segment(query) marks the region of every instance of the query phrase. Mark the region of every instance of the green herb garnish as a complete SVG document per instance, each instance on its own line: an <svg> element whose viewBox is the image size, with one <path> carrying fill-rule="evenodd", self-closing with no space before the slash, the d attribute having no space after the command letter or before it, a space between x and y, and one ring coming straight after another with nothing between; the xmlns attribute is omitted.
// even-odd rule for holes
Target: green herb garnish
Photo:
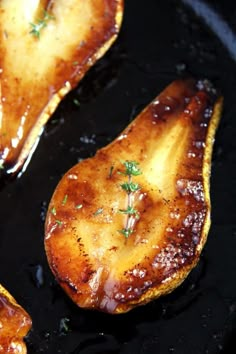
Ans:
<svg viewBox="0 0 236 354"><path fill-rule="evenodd" d="M73 102L78 108L80 105L80 103L78 99L74 99Z"/></svg>
<svg viewBox="0 0 236 354"><path fill-rule="evenodd" d="M142 173L139 167L138 168L139 163L135 161L126 161L122 164L125 166L125 170L124 172L120 172L118 173L123 174L129 176L137 176L141 174Z"/></svg>
<svg viewBox="0 0 236 354"><path fill-rule="evenodd" d="M139 184L137 183L130 182L126 182L126 183L121 184L122 189L129 193L135 192L139 190L140 188Z"/></svg>
<svg viewBox="0 0 236 354"><path fill-rule="evenodd" d="M123 229L117 231L120 233L127 238L133 233L133 230L130 228L127 228Z"/></svg>
<svg viewBox="0 0 236 354"><path fill-rule="evenodd" d="M96 216L102 213L103 212L103 208L99 208L96 212L93 213L94 216Z"/></svg>
<svg viewBox="0 0 236 354"><path fill-rule="evenodd" d="M132 207L134 206L128 206L127 209L120 209L119 212L124 214L131 215L135 215L136 217L138 216L138 212L137 210Z"/></svg>
<svg viewBox="0 0 236 354"><path fill-rule="evenodd" d="M124 183L121 184L121 188L127 193L128 199L128 204L126 209L120 209L119 212L127 215L126 224L125 228L117 231L119 232L125 236L125 238L128 238L133 232L134 223L135 219L139 219L139 214L138 210L134 208L132 194L136 192L141 189L140 185L139 184L132 181L132 177L140 175L142 173L139 167L138 168L139 163L135 161L124 161L123 164L125 168L125 171L119 171L118 173L123 175L128 176L128 181Z"/></svg>
<svg viewBox="0 0 236 354"><path fill-rule="evenodd" d="M57 214L56 209L54 206L51 210L51 213L55 216Z"/></svg>
<svg viewBox="0 0 236 354"><path fill-rule="evenodd" d="M75 208L78 209L80 209L84 206L82 204L78 204L78 206L77 204Z"/></svg>
<svg viewBox="0 0 236 354"><path fill-rule="evenodd" d="M65 195L62 201L62 204L63 206L67 203L68 195Z"/></svg>
<svg viewBox="0 0 236 354"><path fill-rule="evenodd" d="M0 170L3 170L4 168L3 162L0 162Z"/></svg>
<svg viewBox="0 0 236 354"><path fill-rule="evenodd" d="M67 333L69 332L69 328L68 323L70 322L69 318L65 317L66 318L61 318L59 328L60 332Z"/></svg>
<svg viewBox="0 0 236 354"><path fill-rule="evenodd" d="M64 225L62 224L64 223L60 220L56 219L55 222L60 226Z"/></svg>
<svg viewBox="0 0 236 354"><path fill-rule="evenodd" d="M32 28L30 32L29 33L33 35L35 37L39 39L40 38L40 34L43 28L45 28L47 26L47 22L50 20L56 19L54 17L50 15L47 11L44 11L43 18L36 21L36 23L30 23L30 25Z"/></svg>

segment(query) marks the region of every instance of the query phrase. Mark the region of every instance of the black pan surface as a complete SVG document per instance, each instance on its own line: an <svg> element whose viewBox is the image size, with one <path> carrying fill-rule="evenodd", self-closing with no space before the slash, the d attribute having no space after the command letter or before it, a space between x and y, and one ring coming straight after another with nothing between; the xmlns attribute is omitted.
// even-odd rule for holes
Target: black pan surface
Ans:
<svg viewBox="0 0 236 354"><path fill-rule="evenodd" d="M38 147L23 176L1 187L0 195L0 281L32 316L33 328L27 339L28 353L62 354L113 354L118 353L157 354L212 354L236 352L236 216L235 212L236 188L236 2L227 0L207 2L198 0L127 0L121 33L116 43L100 62L96 64L80 84L62 103L45 129ZM130 121L148 103L169 83L183 74L209 78L221 91L225 98L223 115L216 139L214 151L211 182L212 214L212 225L207 243L198 265L183 284L171 294L124 315L114 316L79 309L73 304L56 283L48 267L43 245L45 212L53 191L62 175L79 160L94 154L97 149L112 140Z"/></svg>

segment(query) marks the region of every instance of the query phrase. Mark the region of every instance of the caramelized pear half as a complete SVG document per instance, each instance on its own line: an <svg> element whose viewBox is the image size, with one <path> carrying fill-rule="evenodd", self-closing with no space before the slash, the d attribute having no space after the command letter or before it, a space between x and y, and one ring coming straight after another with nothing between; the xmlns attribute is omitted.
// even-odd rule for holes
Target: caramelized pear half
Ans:
<svg viewBox="0 0 236 354"><path fill-rule="evenodd" d="M70 0L38 1L26 0L22 1L14 0L0 0L0 169L9 174L18 172L33 152L44 126L62 99L82 78L88 69L105 53L117 36L121 23L123 8L123 0Z"/></svg>
<svg viewBox="0 0 236 354"><path fill-rule="evenodd" d="M30 316L26 312L15 300L0 283L0 353L2 354L13 353L26 354L27 352L26 346L23 339L27 334L31 327L32 322Z"/></svg>
<svg viewBox="0 0 236 354"><path fill-rule="evenodd" d="M67 172L58 185L51 200L47 215L45 245L48 262L58 282L75 303L84 308L96 309L110 313L122 313L172 291L181 283L196 264L207 238L210 224L210 209L209 182L211 158L214 136L221 112L222 98L217 98L214 90L207 81L180 80L172 83L108 146L99 150L94 157L82 161ZM129 168L134 169L128 174Z"/></svg>

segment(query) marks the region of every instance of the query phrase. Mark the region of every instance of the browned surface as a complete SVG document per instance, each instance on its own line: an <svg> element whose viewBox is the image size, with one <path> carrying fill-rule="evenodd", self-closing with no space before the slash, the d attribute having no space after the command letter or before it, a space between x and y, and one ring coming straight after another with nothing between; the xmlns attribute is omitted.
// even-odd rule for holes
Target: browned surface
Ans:
<svg viewBox="0 0 236 354"><path fill-rule="evenodd" d="M11 353L18 354L23 354L27 353L26 347L23 339L31 328L31 320L29 316L23 308L19 306L11 295L0 285L0 353L3 354Z"/></svg>
<svg viewBox="0 0 236 354"><path fill-rule="evenodd" d="M97 152L95 157L82 161L66 173L56 189L50 204L47 216L45 244L49 264L58 281L73 300L81 307L97 309L111 313L118 313L128 311L138 304L143 304L161 295L169 292L182 282L197 262L208 233L210 222L209 178L212 147L221 109L221 100L216 101L214 92L206 82L189 81L175 81L161 93L122 133L114 142ZM121 163L126 160L134 160L139 162L142 174L133 179L141 185L141 190L134 193L134 205L141 217L135 220L133 233L127 239L119 232L124 226L126 218L119 210L127 207L127 196L120 186L125 180L125 176L118 172L124 170ZM115 167L110 176L111 166ZM103 210L98 214L99 209Z"/></svg>
<svg viewBox="0 0 236 354"><path fill-rule="evenodd" d="M16 0L10 1L2 0L0 4L0 162L8 173L13 173L20 169L32 150L45 124L65 94L79 82L86 72L104 53L110 46L115 39L119 31L123 9L123 0L62 0L33 2L26 0L20 2ZM31 23L36 24L38 20L43 18L44 14L43 9L46 9L52 18L46 21L46 27L40 31L40 38L36 38L31 32L32 28Z"/></svg>

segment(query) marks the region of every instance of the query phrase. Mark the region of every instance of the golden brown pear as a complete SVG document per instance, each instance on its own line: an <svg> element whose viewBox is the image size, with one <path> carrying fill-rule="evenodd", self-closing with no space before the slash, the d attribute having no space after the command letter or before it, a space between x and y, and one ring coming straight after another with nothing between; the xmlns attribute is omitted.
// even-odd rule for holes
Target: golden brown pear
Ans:
<svg viewBox="0 0 236 354"><path fill-rule="evenodd" d="M30 317L26 312L15 300L0 283L0 354L26 354L27 352L26 346L23 339L27 334L31 327L31 321Z"/></svg>
<svg viewBox="0 0 236 354"><path fill-rule="evenodd" d="M51 200L47 215L46 226L45 246L49 264L58 282L75 303L84 308L96 309L110 313L122 313L172 291L181 283L196 264L206 240L210 224L210 205L209 186L210 166L213 142L221 111L222 100L217 98L214 90L207 81L181 80L172 83L108 146L99 150L95 156L79 163L67 172L58 185Z"/></svg>
<svg viewBox="0 0 236 354"><path fill-rule="evenodd" d="M123 0L57 0L51 1L39 0L35 1L29 0L0 0L0 169L9 174L14 173L21 169L23 165L33 152L44 126L62 99L82 78L88 69L102 56L111 45L117 36L121 23L123 8Z"/></svg>

